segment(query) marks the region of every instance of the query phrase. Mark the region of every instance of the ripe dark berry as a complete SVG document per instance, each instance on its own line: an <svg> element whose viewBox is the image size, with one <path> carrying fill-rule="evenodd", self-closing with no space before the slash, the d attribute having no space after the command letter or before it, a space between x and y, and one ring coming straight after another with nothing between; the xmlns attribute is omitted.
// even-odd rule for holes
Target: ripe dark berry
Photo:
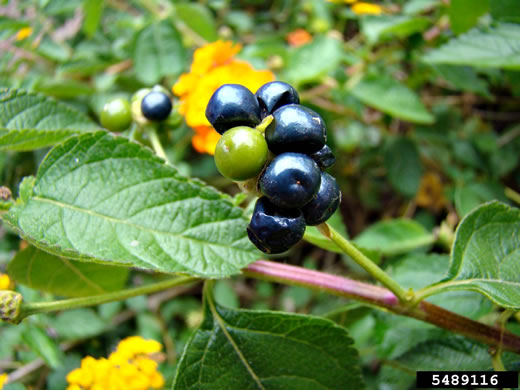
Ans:
<svg viewBox="0 0 520 390"><path fill-rule="evenodd" d="M263 136L258 130L245 126L242 126L231 129L224 133L217 143L214 156L216 165L222 175L236 181L243 181L257 176L263 168L267 160L268 154L267 144Z"/></svg>
<svg viewBox="0 0 520 390"><path fill-rule="evenodd" d="M257 99L248 89L241 85L235 84L225 84L216 90L212 96L206 108L206 117L216 130L221 134L230 129L239 126L243 126L254 127L260 123L260 108Z"/></svg>
<svg viewBox="0 0 520 390"><path fill-rule="evenodd" d="M325 172L321 172L321 182L319 190L313 199L301 209L304 216L305 220L308 225L318 225L328 220L338 207L341 201L341 193L334 177Z"/></svg>
<svg viewBox="0 0 520 390"><path fill-rule="evenodd" d="M100 116L100 119L102 126L111 131L118 132L126 129L131 124L132 118L130 104L126 99L121 98L117 98L107 103L104 106Z"/></svg>
<svg viewBox="0 0 520 390"><path fill-rule="evenodd" d="M289 104L281 107L273 113L275 122L275 126L270 126L266 131L265 135L269 148L273 153L278 154L285 152L293 152L311 154L321 149L326 144L326 130L325 125L321 117L315 112L305 107L295 104Z"/></svg>
<svg viewBox="0 0 520 390"><path fill-rule="evenodd" d="M257 248L265 253L272 254L281 253L286 251L296 244L303 237L306 227L304 218L300 210L296 209L284 209L276 206L265 197L257 199L252 218L247 230L249 238Z"/></svg>
<svg viewBox="0 0 520 390"><path fill-rule="evenodd" d="M257 90L255 94L260 106L262 117L269 115L282 106L290 104L299 104L300 102L299 96L296 90L290 85L284 82L278 81L274 81L265 84Z"/></svg>
<svg viewBox="0 0 520 390"><path fill-rule="evenodd" d="M270 199L275 204L280 207L289 208L299 208L308 203L317 192L319 188L321 179L319 166L309 156L298 153L284 153L275 157L267 167L261 176L259 182L262 193Z"/></svg>
<svg viewBox="0 0 520 390"><path fill-rule="evenodd" d="M320 168L324 169L328 168L334 164L336 160L336 159L332 151L328 145L325 145L323 148L312 154L310 156L320 167Z"/></svg>
<svg viewBox="0 0 520 390"><path fill-rule="evenodd" d="M160 121L164 120L168 117L170 113L172 108L172 104L171 100L168 95L162 92L153 90L143 97L141 104L141 109L143 116L149 120L154 121Z"/></svg>

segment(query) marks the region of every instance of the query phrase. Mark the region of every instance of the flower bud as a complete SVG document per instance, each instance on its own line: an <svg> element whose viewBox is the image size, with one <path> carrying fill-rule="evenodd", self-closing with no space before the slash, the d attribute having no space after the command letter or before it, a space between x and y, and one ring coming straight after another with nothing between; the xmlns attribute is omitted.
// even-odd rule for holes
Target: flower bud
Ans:
<svg viewBox="0 0 520 390"><path fill-rule="evenodd" d="M0 290L0 320L15 323L19 322L18 318L20 314L21 304L22 306L23 299L22 295L16 292L7 290Z"/></svg>

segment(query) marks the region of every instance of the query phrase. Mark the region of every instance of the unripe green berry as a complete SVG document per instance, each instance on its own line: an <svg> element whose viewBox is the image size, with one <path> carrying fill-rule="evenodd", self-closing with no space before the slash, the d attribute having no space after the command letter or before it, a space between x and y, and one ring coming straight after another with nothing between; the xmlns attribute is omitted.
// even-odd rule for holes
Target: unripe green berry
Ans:
<svg viewBox="0 0 520 390"><path fill-rule="evenodd" d="M124 130L130 126L132 119L130 105L128 100L121 98L117 98L105 104L105 105L101 114L101 124L107 129L111 131L120 131Z"/></svg>
<svg viewBox="0 0 520 390"><path fill-rule="evenodd" d="M131 102L131 111L133 120L139 124L142 125L149 123L149 122L143 115L141 109L141 103L143 99L148 93L153 90L149 88L142 88L137 91L132 95Z"/></svg>
<svg viewBox="0 0 520 390"><path fill-rule="evenodd" d="M256 177L262 170L268 158L268 148L264 136L258 131L252 128L244 126L239 126L229 130L224 133L217 143L214 156L216 165L222 175L235 181L244 181Z"/></svg>

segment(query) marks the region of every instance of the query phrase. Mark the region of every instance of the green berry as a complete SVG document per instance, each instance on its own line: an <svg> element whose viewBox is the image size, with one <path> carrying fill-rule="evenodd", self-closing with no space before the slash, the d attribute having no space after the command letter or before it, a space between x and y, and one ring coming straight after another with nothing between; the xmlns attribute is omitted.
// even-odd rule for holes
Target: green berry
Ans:
<svg viewBox="0 0 520 390"><path fill-rule="evenodd" d="M243 181L257 176L262 170L268 158L268 149L267 144L262 134L258 131L252 128L244 126L240 126L227 130L219 140L217 144L214 157L216 165L221 174L226 177L236 181Z"/></svg>
<svg viewBox="0 0 520 390"><path fill-rule="evenodd" d="M101 114L101 124L107 129L111 131L121 131L127 129L131 123L132 119L130 105L127 99L120 98L116 98L105 105Z"/></svg>
<svg viewBox="0 0 520 390"><path fill-rule="evenodd" d="M148 123L148 121L143 115L141 109L141 104L143 99L148 93L153 90L149 88L142 88L137 91L132 95L131 102L131 111L133 120L139 124L144 125Z"/></svg>
<svg viewBox="0 0 520 390"><path fill-rule="evenodd" d="M152 89L148 88L143 88L141 89L140 89L133 94L131 99L131 103L134 104L134 102L138 102L139 107L140 105L142 100L148 93L152 91Z"/></svg>

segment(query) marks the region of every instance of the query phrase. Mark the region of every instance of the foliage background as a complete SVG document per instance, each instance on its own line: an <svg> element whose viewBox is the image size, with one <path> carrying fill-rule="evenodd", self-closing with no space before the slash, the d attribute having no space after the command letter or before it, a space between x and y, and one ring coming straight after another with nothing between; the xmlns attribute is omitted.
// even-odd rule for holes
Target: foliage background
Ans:
<svg viewBox="0 0 520 390"><path fill-rule="evenodd" d="M193 2L149 0L123 1L40 0L0 2L0 87L16 87L53 96L96 120L104 104L115 96L129 97L139 88L160 83L170 89L190 67L194 50L218 39L242 43L237 57L259 70L270 69L278 79L292 83L300 92L302 103L321 113L328 126L329 141L338 159L331 171L340 184L344 199L334 224L346 232L403 285L416 288L441 279L448 267L447 249L454 228L464 215L481 203L494 199L513 204L520 188L519 152L520 148L520 7L515 0L422 0L373 2L371 6L355 1L238 1L212 0ZM178 290L56 315L38 315L18 326L0 325L0 371L26 370L20 381L32 388L65 389L65 374L79 365L81 356L107 356L121 338L135 334L162 341L165 351L161 368L168 384L172 381L179 355L201 318L200 287L194 287L177 298ZM216 282L216 300L229 307L262 308L325 315L350 329L360 351L367 388L403 389L413 385L413 372L422 365L431 368L487 369L491 366L485 347L454 336L429 325L375 311L367 307L296 287L285 287L238 277ZM238 188L217 173L212 157L192 148L193 129L184 122L160 133L169 159L185 174L197 177L234 196ZM369 277L347 257L303 243L279 260L363 280ZM433 301L456 312L494 325L502 312L480 296L466 291L437 296ZM23 176L33 174L48 149L31 152L0 151L0 183L16 190ZM4 227L0 229L0 270L5 271L10 260L26 244ZM51 300L55 297L20 284L15 285L27 301ZM127 280L109 282L138 285L162 276L133 270ZM510 320L511 331L520 331L517 321ZM38 359L44 360L33 369L26 369ZM432 358L432 350L442 357L442 362ZM17 382L4 388L25 388Z"/></svg>

